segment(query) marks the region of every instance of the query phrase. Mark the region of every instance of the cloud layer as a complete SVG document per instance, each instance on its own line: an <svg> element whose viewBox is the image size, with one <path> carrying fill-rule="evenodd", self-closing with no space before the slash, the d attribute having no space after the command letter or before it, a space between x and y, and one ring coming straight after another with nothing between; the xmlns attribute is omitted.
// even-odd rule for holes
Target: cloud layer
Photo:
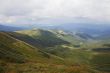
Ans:
<svg viewBox="0 0 110 73"><path fill-rule="evenodd" d="M56 24L67 23L71 23L77 21L85 22L86 21L96 21L101 22L101 21L105 22L109 22L110 20L110 0L0 0L0 22L2 23L6 23L23 24L34 24L38 23L43 24Z"/></svg>

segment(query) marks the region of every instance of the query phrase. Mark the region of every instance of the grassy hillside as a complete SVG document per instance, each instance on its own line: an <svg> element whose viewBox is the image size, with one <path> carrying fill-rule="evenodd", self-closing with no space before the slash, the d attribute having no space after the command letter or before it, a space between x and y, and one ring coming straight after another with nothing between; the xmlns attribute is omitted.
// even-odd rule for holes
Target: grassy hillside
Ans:
<svg viewBox="0 0 110 73"><path fill-rule="evenodd" d="M13 37L8 34L4 32L0 32L0 73L42 73L40 72L45 73L77 73L94 72L94 70L90 69L87 65L83 65L69 64L71 65L67 64L67 63L65 59L60 57L61 56L56 56L46 52L42 51L37 48L32 46L27 43L17 39L18 38Z"/></svg>
<svg viewBox="0 0 110 73"><path fill-rule="evenodd" d="M2 68L6 66L7 64L14 63L22 64L23 63L34 62L47 63L47 62L55 64L60 63L62 62L63 64L63 60L61 58L47 53L39 50L39 49L32 46L24 42L12 37L6 33L2 32L0 32L0 68L2 72ZM3 63L3 67L2 65Z"/></svg>
<svg viewBox="0 0 110 73"><path fill-rule="evenodd" d="M0 73L3 73L4 71L7 73L106 73L110 71L109 67L110 67L109 57L110 57L109 53L109 46L104 45L100 42L93 41L88 43L84 43L86 42L76 37L61 31L42 30L38 30L40 29L36 30L27 30L12 32L0 32ZM82 43L83 41L83 45Z"/></svg>
<svg viewBox="0 0 110 73"><path fill-rule="evenodd" d="M16 38L24 41L30 43L28 44L32 44L34 47L35 44L35 47L39 45L40 43L40 46L43 46L43 49L40 49L48 53L52 54L61 58L66 59L64 60L70 62L70 64L78 63L80 64L89 62L88 61L88 59L90 55L88 51L87 52L82 50L76 49L74 51L74 47L75 48L73 43L71 42L70 41L70 40L74 40L73 42L77 40L80 44L80 42L74 37L73 38L72 35L66 35L66 32L64 36L64 31L63 33L59 32L58 34L58 31L56 32L48 30L41 30L37 29L39 30L28 30L20 31L16 31L16 33L9 33L11 34L7 33L10 35ZM70 39L68 36L71 36L71 37ZM77 47L80 48L80 47L81 46ZM39 39L39 43L38 41ZM34 45L33 44L34 42Z"/></svg>

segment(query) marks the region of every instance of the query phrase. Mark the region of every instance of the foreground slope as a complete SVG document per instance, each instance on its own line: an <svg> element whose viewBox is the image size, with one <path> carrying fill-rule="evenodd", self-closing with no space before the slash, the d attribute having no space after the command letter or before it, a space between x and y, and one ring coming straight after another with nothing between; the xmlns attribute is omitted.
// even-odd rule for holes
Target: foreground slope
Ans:
<svg viewBox="0 0 110 73"><path fill-rule="evenodd" d="M5 32L0 32L0 73L5 73L3 72L8 73L42 73L40 72L45 73L91 73L89 72L93 73L95 71L93 70L88 66L86 65L74 64L70 64L67 62L65 61L67 60L58 56L53 55L49 53L47 53L43 51L42 51L36 47L34 47L30 45L29 44L9 35L11 33Z"/></svg>
<svg viewBox="0 0 110 73"><path fill-rule="evenodd" d="M9 69L6 67L11 66L7 64L13 64L11 65L16 64L23 64L27 63L27 65L32 62L32 63L36 62L37 63L47 63L47 62L55 64L63 62L61 58L47 53L39 50L39 49L32 46L24 42L13 37L12 37L6 33L4 32L0 32L0 67L1 71L6 69L3 68Z"/></svg>
<svg viewBox="0 0 110 73"><path fill-rule="evenodd" d="M9 59L10 59L12 58L10 57L15 57L11 59L21 59L19 57L19 56L25 58L23 59L27 59L27 60L33 57L36 57L40 55L42 53L40 52L39 51L37 48L35 48L28 44L24 42L10 36L6 33L2 32L0 32L0 47L1 51L0 49L1 53L1 57L5 58L5 57Z"/></svg>

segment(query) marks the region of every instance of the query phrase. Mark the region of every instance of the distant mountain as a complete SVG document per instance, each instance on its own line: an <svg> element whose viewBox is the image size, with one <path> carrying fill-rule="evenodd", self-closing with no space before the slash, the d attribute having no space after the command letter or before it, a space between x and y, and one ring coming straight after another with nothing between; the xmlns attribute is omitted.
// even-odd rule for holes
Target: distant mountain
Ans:
<svg viewBox="0 0 110 73"><path fill-rule="evenodd" d="M8 26L0 24L0 31L12 31L23 30L25 28L19 27Z"/></svg>
<svg viewBox="0 0 110 73"><path fill-rule="evenodd" d="M42 28L49 29L53 29L57 30L55 29L59 30L63 30L73 32L83 32L83 33L95 36L98 36L106 34L110 34L110 25L108 24L96 24L92 23L94 24L90 23L91 24L87 23L67 23L69 24L65 24L50 26L43 26Z"/></svg>
<svg viewBox="0 0 110 73"><path fill-rule="evenodd" d="M75 36L80 37L82 39L87 40L94 39L94 37L86 33L85 33L78 32L73 35L77 35Z"/></svg>

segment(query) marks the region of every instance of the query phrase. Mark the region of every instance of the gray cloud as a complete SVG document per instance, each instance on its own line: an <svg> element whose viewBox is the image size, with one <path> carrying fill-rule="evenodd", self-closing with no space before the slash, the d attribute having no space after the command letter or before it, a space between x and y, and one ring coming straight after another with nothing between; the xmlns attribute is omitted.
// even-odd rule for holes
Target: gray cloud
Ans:
<svg viewBox="0 0 110 73"><path fill-rule="evenodd" d="M48 24L55 23L56 25L56 22L60 23L71 22L78 21L78 18L86 19L94 21L100 21L98 22L102 21L109 22L110 20L110 0L0 0L0 22L5 23L9 23L7 22L14 23L43 23L41 24L45 23Z"/></svg>

